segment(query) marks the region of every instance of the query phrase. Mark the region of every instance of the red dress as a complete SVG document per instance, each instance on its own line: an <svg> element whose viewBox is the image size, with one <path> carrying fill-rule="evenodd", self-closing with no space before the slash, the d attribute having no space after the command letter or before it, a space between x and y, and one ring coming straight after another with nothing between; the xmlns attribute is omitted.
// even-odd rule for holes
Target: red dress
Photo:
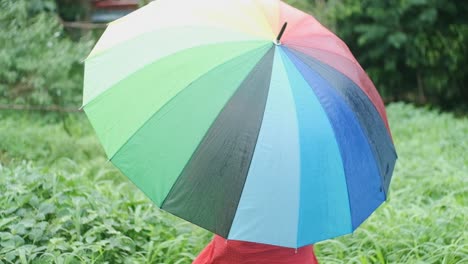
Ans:
<svg viewBox="0 0 468 264"><path fill-rule="evenodd" d="M275 246L256 243L228 240L216 235L213 239L194 261L192 264L319 264L314 254L313 247L312 245L294 249Z"/></svg>

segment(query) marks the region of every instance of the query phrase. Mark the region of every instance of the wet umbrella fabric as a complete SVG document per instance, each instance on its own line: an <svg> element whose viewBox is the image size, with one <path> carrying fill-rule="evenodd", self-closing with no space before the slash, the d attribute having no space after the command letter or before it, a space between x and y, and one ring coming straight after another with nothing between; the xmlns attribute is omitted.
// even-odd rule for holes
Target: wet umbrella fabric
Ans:
<svg viewBox="0 0 468 264"><path fill-rule="evenodd" d="M295 248L352 232L386 199L396 157L383 103L371 81L343 42L312 17L282 2L273 0L235 1L192 1L158 0L110 24L86 61L83 107L111 162L150 198L158 207L226 238Z"/></svg>

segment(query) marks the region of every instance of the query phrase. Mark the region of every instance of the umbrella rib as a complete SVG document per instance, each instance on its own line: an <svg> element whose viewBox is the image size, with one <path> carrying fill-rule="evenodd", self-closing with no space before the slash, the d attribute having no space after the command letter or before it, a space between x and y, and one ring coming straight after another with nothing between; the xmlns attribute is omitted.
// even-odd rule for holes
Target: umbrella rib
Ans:
<svg viewBox="0 0 468 264"><path fill-rule="evenodd" d="M256 7L260 12L264 18L264 20L269 27L271 33L274 34L273 27L272 29L271 21L269 20L267 15L265 14L264 9L258 6L258 2L257 1L253 1L255 6L256 6Z"/></svg>
<svg viewBox="0 0 468 264"><path fill-rule="evenodd" d="M287 44L286 46L291 49L301 53L303 53L294 47L302 47L319 51L321 51L341 57L352 63L361 70L364 71L360 65L356 62L344 56L334 52L323 49L312 47L294 44ZM389 133L391 138L392 138L390 131L390 129L387 117L385 112L383 112L381 116L380 112L374 102L371 99L371 101L375 108L381 117ZM363 91L370 100L370 92L374 92L372 91L368 91L363 87L352 80L350 80L354 83L363 90ZM316 59L329 66L337 70L338 71L335 67L324 61L311 55L307 55L309 56ZM374 90L376 91L376 89L374 86Z"/></svg>
<svg viewBox="0 0 468 264"><path fill-rule="evenodd" d="M187 169L187 168L194 158L195 154L202 144L206 139L210 130L215 126L213 126L216 122L220 116L224 111L225 109L236 95L239 95L239 89L243 87L244 84L251 74L253 74L255 70L262 62L268 55L274 47L273 45L263 56L256 64L249 74L246 75L239 86L236 91L226 103L223 108L219 113L215 120L211 125L203 138L199 143L189 160L185 165L181 174L177 178L176 182L172 186L167 195L161 204L161 208L167 210L167 207L163 208L165 205L168 198L174 190L180 181L181 183L181 176ZM238 206L247 178L247 173L241 187L241 191L238 198L237 206ZM234 219L234 216L229 224L229 229L226 235L226 238L229 237L229 233ZM255 143L258 139L259 132L260 130L260 125L257 132L256 131L257 137ZM255 150L256 144L253 144L252 156ZM248 172L252 158L249 161L249 166L246 166ZM262 117L265 110L263 108ZM237 212L237 208L233 212ZM173 214L173 212L169 211Z"/></svg>
<svg viewBox="0 0 468 264"><path fill-rule="evenodd" d="M353 111L350 111L358 123L360 125L358 126L359 132L366 136L364 137L369 148L371 149L372 157L375 163L378 164L376 154L373 150L372 145L369 141L370 140L368 136L367 135L366 131L363 130L362 125L360 121L357 117ZM293 53L291 53L291 56L293 56L297 59L301 61L309 70L314 71L304 60ZM381 170L377 170L378 173L380 177L380 182L381 186L385 186L383 174L382 176L381 174ZM346 107L350 108L351 110L351 107L345 102ZM385 200L387 196L387 194L384 190ZM348 190L348 197L349 195L349 188ZM305 77L301 72L301 76L302 74L305 79ZM344 101L341 97L341 95L340 94L340 98ZM346 176L346 172L345 170L345 174Z"/></svg>
<svg viewBox="0 0 468 264"><path fill-rule="evenodd" d="M123 41L118 42L111 46L103 50L98 50L90 54L84 61L87 61L99 57L106 52L121 45L126 44L127 42L142 38L148 35L155 34L155 32L161 31L174 30L180 28L209 29L215 29L225 31L230 31L242 34L246 36L252 37L251 39L247 39L244 41L251 41L266 40L248 32L232 29L234 28L225 29L227 28L212 26L213 27L203 26L195 26L189 25L191 26L181 26L161 28L157 28L146 32L142 32L142 33L131 38L122 40ZM236 39L231 41L222 41L222 43L229 42L236 42ZM219 41L212 43L220 43Z"/></svg>
<svg viewBox="0 0 468 264"><path fill-rule="evenodd" d="M346 170L344 164L344 160L342 151L340 146L339 150L340 149L341 162L343 165L343 173L345 176L346 187L348 199L347 198L350 211L350 224L351 222L350 231L351 233L354 229L352 223L352 217L353 219L352 213L352 209L350 196L349 189L348 181L346 180L347 176ZM304 63L309 70L313 70L300 58L297 55L293 54L288 54L288 56L293 56L297 59ZM331 120L330 119L330 118L327 113L326 116L333 129L332 130L335 135L335 139L336 137L336 132ZM302 72L297 69L303 78L306 79L306 78ZM318 99L318 96L313 88L309 85L314 93L317 97ZM326 114L326 112L324 107L320 101L319 99L319 101L321 106L324 110ZM357 129L361 130L361 133L364 133L359 125ZM373 157L374 159L375 161L375 157Z"/></svg>
<svg viewBox="0 0 468 264"><path fill-rule="evenodd" d="M359 67L361 67L357 62L357 61L351 59L341 54L328 50L316 47L309 46L296 44L294 43L287 43L286 46L294 49L294 47L300 47L314 50L321 51L338 56L351 62L355 65ZM312 55L311 57L313 57Z"/></svg>
<svg viewBox="0 0 468 264"><path fill-rule="evenodd" d="M374 137L368 127L369 121L366 122L367 119L359 115L355 115L356 118L363 130L368 142L371 147L374 157L377 162L382 180L382 186L386 186L386 165L388 166L388 159L392 158L388 155L394 155L397 159L397 154L390 135L389 131L386 129L385 124L371 100L367 96L359 87L358 85L345 75L335 69L331 66L301 52L291 48L292 53L297 58L307 65L304 59L296 55L301 54L305 57L315 60L319 63L323 63L324 66L330 67L330 69L336 72L351 84L354 86L356 91L362 95L357 97L362 99L367 103L362 103L371 108L370 111L375 113L374 117L372 124L381 125L380 130L376 129L385 135L377 141L378 138ZM336 90L339 96L342 97L347 106L351 109L354 109L353 105L348 103L353 101L349 99L350 95L343 92L339 89L335 87ZM331 87L334 87L322 73L317 72L323 79L329 83ZM378 147L377 142L381 142ZM313 70L311 66L308 67ZM386 187L384 189L386 194Z"/></svg>
<svg viewBox="0 0 468 264"><path fill-rule="evenodd" d="M179 91L170 99L166 102L156 111L138 127L138 128L114 153L108 160L111 161L114 156L132 139L134 135L138 133L152 117L153 117L170 102L174 100L177 96L193 83L200 79L201 78L209 72L215 69L224 65L237 58L239 56L237 56L222 63L210 69L191 82L185 87ZM268 43L252 50L250 50L238 55L240 56L244 55L248 53L256 51L266 47L267 46L272 44Z"/></svg>
<svg viewBox="0 0 468 264"><path fill-rule="evenodd" d="M299 232L301 221L301 186L302 180L301 161L299 161L299 173L298 196L298 200L297 198L298 206L298 210L297 214L298 218L297 220L296 241L296 247L295 249L297 250L299 246ZM298 126L297 133L297 138L300 145L300 136L299 121L297 115L298 115L297 110L295 108L296 122L297 120L296 125ZM278 44L282 35L287 25L287 22L285 22L277 39ZM293 85L290 76L286 74L289 85L291 88ZM280 56L280 60L281 59L284 66L286 68L285 62L285 58L282 56ZM299 156L300 154L301 148L299 145Z"/></svg>
<svg viewBox="0 0 468 264"><path fill-rule="evenodd" d="M290 46L299 46L297 45L287 45L287 48L299 53L304 54L304 55L317 60L318 61L334 69L338 72L343 75L351 82L362 90L370 102L374 110L378 113L380 113L379 112L376 106L367 94L362 87L345 74L341 72L337 69L331 65L311 55L306 54L295 48ZM390 139L392 139L392 136L389 129L388 121L385 119L379 114L378 116L379 116L381 120L384 124L386 126L388 135L389 135ZM320 49L317 48L316 50L320 50L322 51L340 56L341 55L326 50ZM296 56L299 59L304 62L302 59ZM346 59L348 58L341 56L342 57ZM315 49L316 48L311 48L311 49ZM352 61L348 59L348 60L352 62Z"/></svg>
<svg viewBox="0 0 468 264"><path fill-rule="evenodd" d="M112 84L107 88L103 91L91 99L87 102L83 104L80 108L81 109L85 108L88 105L92 103L111 91L112 87L125 80L130 76L139 72L139 71L144 69L148 65L144 65L139 68L128 74L128 75ZM166 55L160 58L157 58L158 61L161 60L169 58L171 56L173 56L183 52L187 52L189 50L199 48L205 46L215 45L219 44L238 43L259 42L259 40L246 40L242 41L227 41L223 42L211 43L194 46L189 48L176 51L172 53ZM157 61L153 61L151 64L156 62Z"/></svg>
<svg viewBox="0 0 468 264"><path fill-rule="evenodd" d="M308 87L314 94L317 98L319 105L323 110L325 114L327 121L330 126L334 138L336 138L336 133L334 128L333 127L332 122L326 112L323 105L322 104L315 93L315 92L311 85L307 82L305 77L304 75L291 60L291 59L288 54L284 53L285 57L287 58L282 58L288 60L294 65L295 69L301 77L304 80ZM344 165L343 157L341 152L341 148L338 146L341 169L343 172L344 179L346 186L346 195L347 199L346 199L350 214L350 218L349 220L350 224L352 222L351 217L351 205L349 197L349 190L348 186L346 182L346 173ZM299 209L298 216L299 214L298 220L297 239L297 243L300 248L299 241L299 229L301 225L301 209L300 211L301 205L301 190L300 188L299 195ZM352 225L351 228L349 232L343 233L344 234L348 234L346 233L352 232ZM299 181L302 182L302 177L300 177ZM313 241L314 244L317 241Z"/></svg>

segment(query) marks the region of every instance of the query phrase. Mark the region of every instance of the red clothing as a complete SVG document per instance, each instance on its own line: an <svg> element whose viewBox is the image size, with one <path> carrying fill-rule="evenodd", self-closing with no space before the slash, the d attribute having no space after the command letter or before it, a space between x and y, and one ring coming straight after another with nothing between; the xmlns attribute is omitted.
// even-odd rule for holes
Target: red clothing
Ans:
<svg viewBox="0 0 468 264"><path fill-rule="evenodd" d="M319 264L314 254L312 245L294 249L275 246L256 243L228 240L216 235L213 239L194 261L192 264Z"/></svg>

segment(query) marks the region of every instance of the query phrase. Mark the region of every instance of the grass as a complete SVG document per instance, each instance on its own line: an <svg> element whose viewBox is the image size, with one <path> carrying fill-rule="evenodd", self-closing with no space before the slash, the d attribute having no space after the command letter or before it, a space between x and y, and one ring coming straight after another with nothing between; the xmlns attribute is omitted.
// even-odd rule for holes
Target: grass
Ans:
<svg viewBox="0 0 468 264"><path fill-rule="evenodd" d="M106 160L90 126L82 115L72 115L65 117L64 122L57 122L58 117L54 116L45 119L38 115L8 114L1 115L0 138L5 139L0 142L1 161L4 165L0 168L0 263L189 263L208 241L210 237L206 232L157 209Z"/></svg>
<svg viewBox="0 0 468 264"><path fill-rule="evenodd" d="M81 113L63 116L0 112L0 263L189 263L210 239L210 234L157 209L150 201L108 163L85 117ZM468 119L402 104L392 104L387 109L399 157L391 186L390 199L353 234L317 244L316 252L321 263L468 263L467 219L468 209Z"/></svg>

